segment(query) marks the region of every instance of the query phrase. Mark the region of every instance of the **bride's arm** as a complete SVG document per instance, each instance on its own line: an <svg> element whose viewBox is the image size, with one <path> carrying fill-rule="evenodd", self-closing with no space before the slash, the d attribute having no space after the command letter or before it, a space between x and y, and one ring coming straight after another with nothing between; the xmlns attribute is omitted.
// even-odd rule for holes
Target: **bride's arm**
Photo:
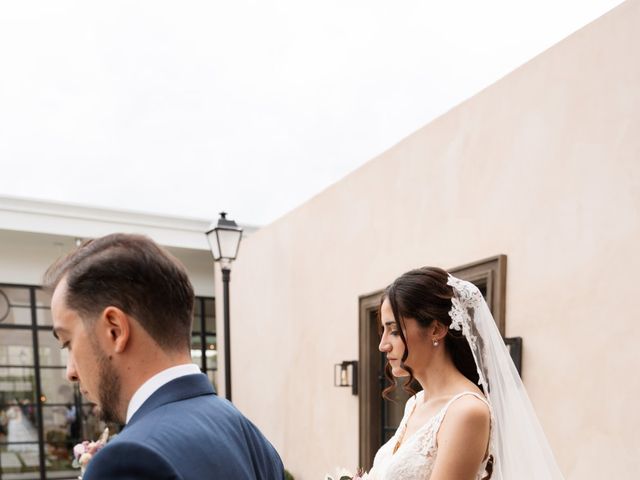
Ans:
<svg viewBox="0 0 640 480"><path fill-rule="evenodd" d="M454 402L449 408L437 434L437 444L438 448L435 464L430 480L475 480L488 449L490 426L490 413L488 408L484 403L473 397L463 397Z"/></svg>

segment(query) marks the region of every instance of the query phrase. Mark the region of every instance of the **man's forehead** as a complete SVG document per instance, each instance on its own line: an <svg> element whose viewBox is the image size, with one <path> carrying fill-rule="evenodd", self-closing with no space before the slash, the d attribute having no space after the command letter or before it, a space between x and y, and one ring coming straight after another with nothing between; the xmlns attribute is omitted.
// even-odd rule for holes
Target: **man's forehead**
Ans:
<svg viewBox="0 0 640 480"><path fill-rule="evenodd" d="M72 321L72 312L67 308L66 303L67 284L66 280L62 279L55 288L51 300L51 309L53 329L53 335L57 338L62 334L69 333L69 329L64 327L70 327L69 321Z"/></svg>
<svg viewBox="0 0 640 480"><path fill-rule="evenodd" d="M67 283L64 277L56 286L52 294L51 301L51 306L52 310L59 308L64 307L66 302Z"/></svg>

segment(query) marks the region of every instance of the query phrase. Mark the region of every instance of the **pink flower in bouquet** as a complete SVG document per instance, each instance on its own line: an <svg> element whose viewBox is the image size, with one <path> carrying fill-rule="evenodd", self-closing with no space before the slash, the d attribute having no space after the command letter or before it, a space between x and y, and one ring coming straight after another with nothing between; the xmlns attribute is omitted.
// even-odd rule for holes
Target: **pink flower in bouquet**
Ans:
<svg viewBox="0 0 640 480"><path fill-rule="evenodd" d="M95 454L106 445L109 437L109 431L107 427L97 441L84 441L74 446L73 451L74 459L73 466L76 468L80 468L83 474L88 464Z"/></svg>
<svg viewBox="0 0 640 480"><path fill-rule="evenodd" d="M89 441L82 441L84 442L75 445L73 450L73 454L75 459L79 459L82 454L86 451L89 444Z"/></svg>

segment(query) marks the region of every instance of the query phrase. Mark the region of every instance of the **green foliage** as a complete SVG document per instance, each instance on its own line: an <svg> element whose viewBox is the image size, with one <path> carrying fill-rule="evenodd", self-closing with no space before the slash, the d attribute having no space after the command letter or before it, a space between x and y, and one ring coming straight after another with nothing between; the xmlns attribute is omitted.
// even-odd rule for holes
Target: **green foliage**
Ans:
<svg viewBox="0 0 640 480"><path fill-rule="evenodd" d="M47 431L45 436L47 443L57 445L66 443L68 438L68 434L64 430L58 429L54 429Z"/></svg>

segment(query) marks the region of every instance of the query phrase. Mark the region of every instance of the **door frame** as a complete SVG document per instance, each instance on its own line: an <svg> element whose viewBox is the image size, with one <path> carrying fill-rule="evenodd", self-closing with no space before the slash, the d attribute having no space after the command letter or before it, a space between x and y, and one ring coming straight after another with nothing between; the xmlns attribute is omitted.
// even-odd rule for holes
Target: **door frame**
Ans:
<svg viewBox="0 0 640 480"><path fill-rule="evenodd" d="M374 457L381 443L382 433L380 428L371 428L381 422L382 412L380 398L382 391L381 385L383 380L378 377L378 367L380 354L377 348L377 341L374 347L372 339L378 339L378 332L377 321L371 321L371 313L378 310L383 290L379 290L359 297L359 367L360 371L358 388L359 398L359 466L368 470L372 466Z"/></svg>

